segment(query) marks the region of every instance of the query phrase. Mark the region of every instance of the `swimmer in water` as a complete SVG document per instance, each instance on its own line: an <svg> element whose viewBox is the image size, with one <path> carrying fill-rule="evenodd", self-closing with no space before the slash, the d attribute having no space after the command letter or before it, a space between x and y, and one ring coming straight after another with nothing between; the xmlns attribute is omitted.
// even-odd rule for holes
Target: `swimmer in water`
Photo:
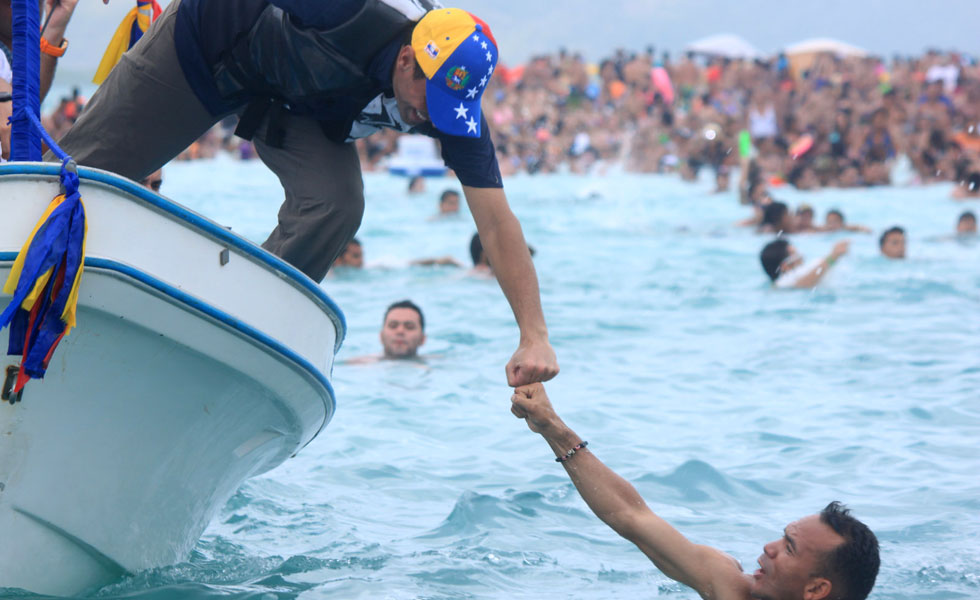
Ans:
<svg viewBox="0 0 980 600"><path fill-rule="evenodd" d="M827 257L807 263L802 255L785 239L777 239L767 244L760 253L760 261L764 270L772 282L773 287L781 289L794 288L810 289L816 286L840 257L847 253L849 246L849 241L843 240L836 243Z"/></svg>
<svg viewBox="0 0 980 600"><path fill-rule="evenodd" d="M904 229L898 226L893 226L884 232L879 239L879 246L882 255L890 259L904 259L906 256L906 237Z"/></svg>
<svg viewBox="0 0 980 600"><path fill-rule="evenodd" d="M965 211L959 216L956 227L956 234L958 238L975 237L978 231L976 216L972 211Z"/></svg>
<svg viewBox="0 0 980 600"><path fill-rule="evenodd" d="M586 443L558 417L540 383L517 388L512 398L511 413L526 421L530 429L545 438L590 509L617 533L633 543L668 577L694 589L702 598L716 600L864 600L873 588L880 564L878 541L873 532L838 502L831 502L820 513L807 516L788 524L783 530L783 536L764 545L754 574L746 574L734 558L712 547L693 543L649 508L633 486L606 466L586 447Z"/></svg>
<svg viewBox="0 0 980 600"><path fill-rule="evenodd" d="M404 300L391 304L386 310L379 336L383 349L383 355L365 356L345 360L345 364L361 364L372 363L384 360L419 360L418 349L426 342L426 336L424 330L424 317L420 308L410 300Z"/></svg>
<svg viewBox="0 0 980 600"><path fill-rule="evenodd" d="M871 229L862 225L856 225L846 224L844 215L839 209L831 209L826 216L824 225L820 230L828 232L841 231L846 231L866 233L870 233Z"/></svg>

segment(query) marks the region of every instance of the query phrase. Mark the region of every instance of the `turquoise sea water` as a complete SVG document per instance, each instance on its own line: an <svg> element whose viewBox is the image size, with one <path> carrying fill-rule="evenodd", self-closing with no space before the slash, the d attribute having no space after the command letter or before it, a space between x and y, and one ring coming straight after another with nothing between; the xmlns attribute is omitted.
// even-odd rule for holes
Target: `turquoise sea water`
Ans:
<svg viewBox="0 0 980 600"><path fill-rule="evenodd" d="M747 214L731 194L711 195L709 182L690 185L661 176L540 176L509 179L507 193L533 247L552 341L563 370L547 389L560 413L603 461L635 484L652 508L691 538L730 552L751 572L764 543L781 536L783 525L841 499L875 530L882 544L882 568L872 599L980 598L980 244L947 240L962 209L980 210L980 202L954 203L946 186L815 192L776 191L788 203L809 202L821 217L829 207L841 207L851 222L869 224L876 234L850 234L852 249L817 291L773 291L756 258L767 238L731 226ZM408 267L409 259L450 254L468 264L468 241L475 229L469 216L431 222L438 194L455 180L429 180L426 194L408 197L405 179L366 175L367 209L360 232L369 268L328 277L323 286L346 313L350 329L333 374L339 407L331 425L294 459L244 485L220 512L186 563L133 575L97 592L102 598L380 599L697 598L695 593L661 575L643 555L593 517L542 440L512 416L503 367L517 344L517 327L496 283L450 267ZM261 241L273 225L281 194L276 178L259 165L220 160L168 166L163 193L255 240ZM346 358L379 352L378 331L385 306L408 297L422 306L427 320L426 363L342 364ZM908 260L891 263L877 255L877 234L895 223L908 229ZM805 256L820 257L843 234L793 236Z"/></svg>

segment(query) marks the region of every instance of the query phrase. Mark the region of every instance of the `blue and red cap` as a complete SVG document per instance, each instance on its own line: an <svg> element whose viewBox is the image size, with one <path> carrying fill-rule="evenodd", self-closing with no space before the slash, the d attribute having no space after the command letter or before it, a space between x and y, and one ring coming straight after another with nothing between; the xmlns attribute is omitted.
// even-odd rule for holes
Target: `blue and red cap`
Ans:
<svg viewBox="0 0 980 600"><path fill-rule="evenodd" d="M428 12L414 27L411 44L418 62L427 79L426 88L426 100L429 117L435 127L448 134L467 137L481 137L481 98L497 64L498 52L494 37L485 22L466 11L455 8L440 8Z"/></svg>

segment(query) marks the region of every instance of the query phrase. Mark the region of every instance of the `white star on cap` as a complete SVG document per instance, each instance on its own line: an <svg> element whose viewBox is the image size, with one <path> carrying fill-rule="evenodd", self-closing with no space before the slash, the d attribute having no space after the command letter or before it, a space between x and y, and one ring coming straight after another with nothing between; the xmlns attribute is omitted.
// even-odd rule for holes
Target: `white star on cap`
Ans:
<svg viewBox="0 0 980 600"><path fill-rule="evenodd" d="M473 87L468 90L466 96L467 99L472 99L476 97L478 92L478 88L477 87Z"/></svg>
<svg viewBox="0 0 980 600"><path fill-rule="evenodd" d="M478 35L474 35L472 39L475 41L479 41L479 37Z"/></svg>
<svg viewBox="0 0 980 600"><path fill-rule="evenodd" d="M481 44L481 48L486 50L488 47L488 46L485 40Z"/></svg>
<svg viewBox="0 0 980 600"><path fill-rule="evenodd" d="M488 78L487 76L482 77L479 84L481 88L482 87L485 86Z"/></svg>
<svg viewBox="0 0 980 600"><path fill-rule="evenodd" d="M468 115L468 109L464 107L462 101L459 106L453 109L456 111L456 117L457 119L461 118L465 119Z"/></svg>
<svg viewBox="0 0 980 600"><path fill-rule="evenodd" d="M489 68L488 72L488 76L492 75L494 71L494 65L491 65Z"/></svg>
<svg viewBox="0 0 980 600"><path fill-rule="evenodd" d="M466 122L467 128L467 133L471 132L476 133L478 124L471 116L468 122Z"/></svg>
<svg viewBox="0 0 980 600"><path fill-rule="evenodd" d="M487 61L492 61L492 53L489 51L487 51L486 55Z"/></svg>

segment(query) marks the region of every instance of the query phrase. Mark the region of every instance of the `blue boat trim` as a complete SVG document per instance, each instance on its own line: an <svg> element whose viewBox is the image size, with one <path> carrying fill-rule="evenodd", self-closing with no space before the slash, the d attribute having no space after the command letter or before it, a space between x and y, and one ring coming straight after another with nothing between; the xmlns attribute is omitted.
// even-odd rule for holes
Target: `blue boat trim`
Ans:
<svg viewBox="0 0 980 600"><path fill-rule="evenodd" d="M314 437L329 423L336 409L336 397L330 382L322 372L307 360L286 346L244 322L215 307L137 269L109 259L85 257L85 267L113 271L130 277L195 310L208 316L254 340L286 358L311 375L325 389L331 405L326 407L326 414L323 422ZM16 260L17 252L0 252L0 263L6 262L11 263Z"/></svg>
<svg viewBox="0 0 980 600"><path fill-rule="evenodd" d="M251 257L286 276L290 280L310 293L328 309L338 331L334 352L338 351L346 336L347 326L344 314L337 304L314 282L302 272L269 252L203 217L125 178L106 171L79 166L78 173L80 179L98 182L126 192L138 198L142 201L199 229L211 236ZM60 174L60 165L51 163L5 163L0 166L0 176L11 175L41 175L50 176L57 180Z"/></svg>

